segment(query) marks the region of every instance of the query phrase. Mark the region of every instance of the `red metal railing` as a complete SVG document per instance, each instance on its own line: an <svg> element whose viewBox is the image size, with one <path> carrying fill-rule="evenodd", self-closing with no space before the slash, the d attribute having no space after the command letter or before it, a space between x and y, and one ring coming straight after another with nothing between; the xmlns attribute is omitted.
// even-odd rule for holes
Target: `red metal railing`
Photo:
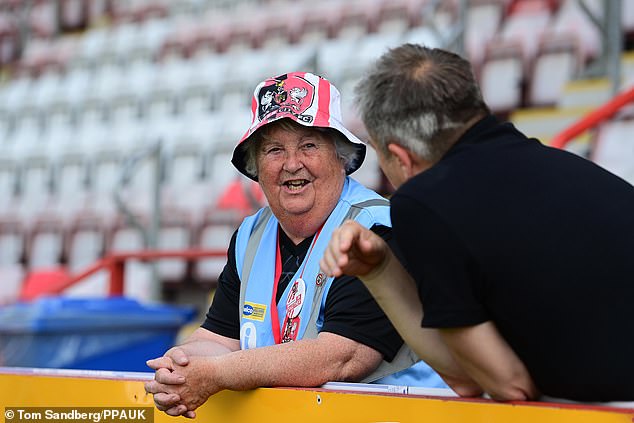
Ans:
<svg viewBox="0 0 634 423"><path fill-rule="evenodd" d="M159 251L147 250L137 252L122 254L115 254L109 255L101 259L85 270L71 277L51 290L50 294L57 294L77 283L81 280L101 270L107 270L109 273L109 296L116 296L123 295L124 289L124 279L125 261L133 259L147 261L162 259L173 259L196 260L204 258L219 257L226 257L226 251L222 250L183 250L173 251L163 250Z"/></svg>
<svg viewBox="0 0 634 423"><path fill-rule="evenodd" d="M573 124L556 135L551 141L551 146L558 148L563 148L573 139L587 130L594 127L603 121L610 118L621 108L631 102L634 102L634 86L628 90L616 96L612 99L598 108L589 113Z"/></svg>

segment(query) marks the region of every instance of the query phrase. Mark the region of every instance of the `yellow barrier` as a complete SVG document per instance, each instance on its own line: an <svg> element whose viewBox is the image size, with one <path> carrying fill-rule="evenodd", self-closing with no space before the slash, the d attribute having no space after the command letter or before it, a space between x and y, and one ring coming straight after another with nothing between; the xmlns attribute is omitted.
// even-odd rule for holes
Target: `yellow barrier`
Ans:
<svg viewBox="0 0 634 423"><path fill-rule="evenodd" d="M253 391L243 392L222 392L214 396L197 411L197 421L220 423L311 422L442 422L446 423L463 422L564 423L568 422L581 423L630 423L634 422L634 409L625 409L545 403L498 403L486 400L431 397L394 394L381 394L321 389L262 388ZM4 407L140 407L153 405L151 396L145 394L142 383L152 374L79 371L16 369L0 369L0 403ZM155 411L154 422L161 423L183 421ZM9 422L5 415L5 423Z"/></svg>

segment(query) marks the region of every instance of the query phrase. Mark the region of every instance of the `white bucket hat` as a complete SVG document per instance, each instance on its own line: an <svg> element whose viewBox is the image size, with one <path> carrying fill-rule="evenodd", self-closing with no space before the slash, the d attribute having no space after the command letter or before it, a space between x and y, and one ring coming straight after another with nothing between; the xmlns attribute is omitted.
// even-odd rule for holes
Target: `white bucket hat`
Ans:
<svg viewBox="0 0 634 423"><path fill-rule="evenodd" d="M231 162L241 173L257 182L257 178L245 171L245 145L259 128L283 118L288 118L304 126L332 128L340 132L358 151L357 160L346 170L349 175L360 167L365 157L366 147L364 143L343 126L340 102L340 94L336 87L326 79L311 73L299 72L294 72L267 79L259 84L255 89L252 101L252 121L250 127L240 140L234 150Z"/></svg>

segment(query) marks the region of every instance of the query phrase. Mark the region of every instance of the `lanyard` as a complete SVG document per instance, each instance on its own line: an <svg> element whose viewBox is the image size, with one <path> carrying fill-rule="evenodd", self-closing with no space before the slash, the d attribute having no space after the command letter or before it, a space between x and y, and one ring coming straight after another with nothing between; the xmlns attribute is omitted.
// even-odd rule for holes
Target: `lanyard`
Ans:
<svg viewBox="0 0 634 423"><path fill-rule="evenodd" d="M270 307L271 313L271 321L274 340L276 344L280 344L281 341L280 326L276 300L279 281L282 271L282 265L280 245L280 237L279 233L280 229L278 226L278 232L276 246L276 257L275 272L273 286L273 290ZM299 277L301 279L314 246L315 245L323 227L323 223L317 232L311 244L311 246L304 260L304 265Z"/></svg>

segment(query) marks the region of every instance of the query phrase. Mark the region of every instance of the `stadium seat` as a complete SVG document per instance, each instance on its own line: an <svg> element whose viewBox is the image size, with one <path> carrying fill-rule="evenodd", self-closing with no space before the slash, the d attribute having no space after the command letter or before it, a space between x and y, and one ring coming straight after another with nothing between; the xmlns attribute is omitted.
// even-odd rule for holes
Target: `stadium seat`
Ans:
<svg viewBox="0 0 634 423"><path fill-rule="evenodd" d="M551 2L547 0L521 0L514 3L510 8L510 12L505 18L500 29L499 37L502 41L518 43L518 45L526 63L531 62L537 53L538 45L541 36L546 30L551 23L553 11Z"/></svg>
<svg viewBox="0 0 634 423"><path fill-rule="evenodd" d="M11 304L18 300L22 286L22 282L25 276L25 272L23 266L20 264L7 264L3 265L0 265L0 279L2 282L0 285L0 306Z"/></svg>
<svg viewBox="0 0 634 423"><path fill-rule="evenodd" d="M358 40L350 38L335 38L337 39L327 40L319 45L316 56L316 64L318 73L322 75L334 83L336 86L343 81L348 59L353 56L358 45Z"/></svg>
<svg viewBox="0 0 634 423"><path fill-rule="evenodd" d="M573 36L577 38L583 64L599 56L602 48L599 29L594 24L582 9L577 0L563 0L561 5L554 18L554 21L547 31L556 35ZM594 15L601 19L603 12L603 0L585 0L585 3Z"/></svg>
<svg viewBox="0 0 634 423"><path fill-rule="evenodd" d="M379 2L376 0L364 1L352 0L344 3L341 12L341 17L338 29L335 34L338 39L359 39L368 33L375 32L377 28L377 21L379 9Z"/></svg>
<svg viewBox="0 0 634 423"><path fill-rule="evenodd" d="M106 228L99 216L84 214L77 217L71 224L66 233L65 252L68 270L72 274L76 274L84 270L98 259L103 256L105 248L106 236Z"/></svg>
<svg viewBox="0 0 634 423"><path fill-rule="evenodd" d="M252 25L252 45L256 48L263 48L270 49L283 48L294 41L295 34L299 32L298 28L302 25L305 13L305 8L300 4L288 3L283 6L276 8L268 7L264 8L254 21Z"/></svg>
<svg viewBox="0 0 634 423"><path fill-rule="evenodd" d="M523 104L523 96L526 74L526 70L521 45L514 42L499 42L490 43L482 66L479 78L483 97L485 101L489 106L492 112L502 114L507 113Z"/></svg>
<svg viewBox="0 0 634 423"><path fill-rule="evenodd" d="M0 267L20 265L22 264L25 252L26 234L22 225L18 220L10 219L2 219L0 222Z"/></svg>
<svg viewBox="0 0 634 423"><path fill-rule="evenodd" d="M403 36L402 43L409 43L420 44L425 45L431 48L438 48L442 47L443 43L441 35L426 26L421 26L410 29Z"/></svg>
<svg viewBox="0 0 634 423"><path fill-rule="evenodd" d="M191 247L192 233L191 223L187 215L179 214L172 214L164 216L158 235L158 250L182 251ZM188 260L174 258L172 259L162 259L157 261L157 270L160 281L176 283L184 281L187 275L188 267Z"/></svg>
<svg viewBox="0 0 634 423"><path fill-rule="evenodd" d="M232 234L238 227L243 217L233 211L210 210L206 218L196 231L197 235L196 244L201 249L220 251L227 251ZM194 264L194 277L197 282L206 285L215 285L220 274L226 263L226 257L216 257L199 260Z"/></svg>
<svg viewBox="0 0 634 423"><path fill-rule="evenodd" d="M379 2L376 20L376 31L380 33L393 33L402 34L412 27L416 27L422 23L422 10L425 0L383 0Z"/></svg>
<svg viewBox="0 0 634 423"><path fill-rule="evenodd" d="M60 28L61 31L70 32L74 32L86 29L90 22L91 13L90 9L95 6L96 1L61 0L56 2L59 9L57 15Z"/></svg>
<svg viewBox="0 0 634 423"><path fill-rule="evenodd" d="M591 153L591 159L598 164L626 180L630 183L634 185L634 145L631 141L631 134L634 133L634 120L630 117L626 119L617 119L609 121L600 126Z"/></svg>
<svg viewBox="0 0 634 423"><path fill-rule="evenodd" d="M307 5L303 3L304 10L303 15L303 23L300 27L295 29L299 32L292 37L298 45L317 44L334 37L336 30L339 27L341 18L341 3L330 1L324 1Z"/></svg>
<svg viewBox="0 0 634 423"><path fill-rule="evenodd" d="M352 55L345 61L344 72L345 79L351 78L355 78L363 74L370 65L384 53L389 49L397 46L402 43L402 35L397 32L392 32L388 33L376 33L367 35L360 40L357 44Z"/></svg>
<svg viewBox="0 0 634 423"><path fill-rule="evenodd" d="M527 102L529 106L539 107L540 106L555 105L562 94L565 84L579 74L581 67L581 56L576 38L559 36L554 38L545 38L542 42L535 59L531 73L531 80L528 89Z"/></svg>
<svg viewBox="0 0 634 423"><path fill-rule="evenodd" d="M470 2L469 6L466 12L465 32L464 37L466 52L474 67L479 68L483 62L487 44L491 41L499 29L503 19L505 11L505 0L476 0Z"/></svg>
<svg viewBox="0 0 634 423"><path fill-rule="evenodd" d="M127 260L124 269L124 281L126 281L124 288L124 295L145 302L151 300L152 291L151 286L153 282L151 265L137 260ZM117 253L121 254L139 251L145 249L142 235L138 229L127 226L122 222L118 222L112 230L110 235L107 239L106 246L107 253Z"/></svg>
<svg viewBox="0 0 634 423"><path fill-rule="evenodd" d="M17 164L15 161L8 157L0 155L0 198L5 199L0 204L0 216L3 216L7 214L12 210L13 202L11 201L16 194L16 190L18 181L18 169ZM4 146L0 144L0 148L4 148Z"/></svg>
<svg viewBox="0 0 634 423"><path fill-rule="evenodd" d="M19 50L19 31L14 22L10 20L8 16L0 15L0 66L6 65L13 62L18 58Z"/></svg>
<svg viewBox="0 0 634 423"><path fill-rule="evenodd" d="M42 269L54 269L59 267L64 259L64 227L61 221L49 216L42 219L34 223L32 228L29 232L26 245L26 252L27 266L30 271Z"/></svg>

